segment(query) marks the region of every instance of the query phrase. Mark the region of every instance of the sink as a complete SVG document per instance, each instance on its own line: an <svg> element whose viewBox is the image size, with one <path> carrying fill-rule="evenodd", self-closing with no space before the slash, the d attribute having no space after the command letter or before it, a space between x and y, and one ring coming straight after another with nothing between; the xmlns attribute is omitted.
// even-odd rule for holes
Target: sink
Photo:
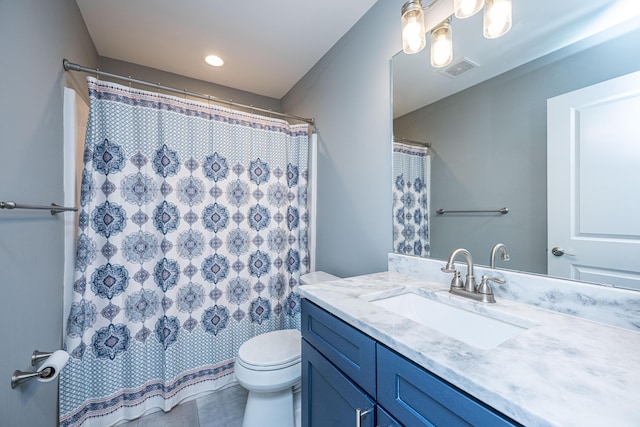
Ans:
<svg viewBox="0 0 640 427"><path fill-rule="evenodd" d="M535 323L506 314L486 310L484 306L476 303L466 303L470 308L477 306L482 312L473 311L460 306L451 304L442 300L451 299L448 295L441 300L409 291L392 296L369 299L371 303L444 334L478 348L487 350L491 349L516 336L527 329L535 325Z"/></svg>

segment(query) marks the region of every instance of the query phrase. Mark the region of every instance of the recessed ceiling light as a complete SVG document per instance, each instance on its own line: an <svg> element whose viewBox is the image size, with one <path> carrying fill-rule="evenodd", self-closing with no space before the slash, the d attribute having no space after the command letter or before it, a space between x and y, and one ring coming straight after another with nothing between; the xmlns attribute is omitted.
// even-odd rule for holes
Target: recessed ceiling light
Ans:
<svg viewBox="0 0 640 427"><path fill-rule="evenodd" d="M210 65L217 67L219 67L223 65L224 61L219 57L215 55L210 55L205 57L205 61Z"/></svg>

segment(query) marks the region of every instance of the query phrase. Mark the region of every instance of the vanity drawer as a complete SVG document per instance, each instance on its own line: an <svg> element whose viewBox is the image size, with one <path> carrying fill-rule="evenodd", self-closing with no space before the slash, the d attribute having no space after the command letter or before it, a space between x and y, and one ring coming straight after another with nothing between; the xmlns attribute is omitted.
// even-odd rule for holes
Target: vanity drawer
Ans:
<svg viewBox="0 0 640 427"><path fill-rule="evenodd" d="M302 337L319 351L331 362L355 382L371 396L375 399L376 393L376 343L373 339L322 309L306 299L302 299Z"/></svg>
<svg viewBox="0 0 640 427"><path fill-rule="evenodd" d="M378 370L377 386L378 392L377 400L379 404L392 414L400 422L405 425L416 426L445 426L449 427L460 426L518 426L518 424L508 419L491 408L392 351L378 344L377 358Z"/></svg>

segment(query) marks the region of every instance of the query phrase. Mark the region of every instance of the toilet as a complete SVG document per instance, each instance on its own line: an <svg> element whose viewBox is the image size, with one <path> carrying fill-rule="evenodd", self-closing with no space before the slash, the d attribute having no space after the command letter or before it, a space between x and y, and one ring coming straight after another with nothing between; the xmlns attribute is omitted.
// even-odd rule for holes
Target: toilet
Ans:
<svg viewBox="0 0 640 427"><path fill-rule="evenodd" d="M297 329L287 329L268 332L249 339L240 346L234 369L236 378L240 385L249 391L242 424L243 427L299 427L301 418L301 395L300 391L301 373L301 335ZM325 272L314 272L302 276L299 281L303 285L339 279Z"/></svg>

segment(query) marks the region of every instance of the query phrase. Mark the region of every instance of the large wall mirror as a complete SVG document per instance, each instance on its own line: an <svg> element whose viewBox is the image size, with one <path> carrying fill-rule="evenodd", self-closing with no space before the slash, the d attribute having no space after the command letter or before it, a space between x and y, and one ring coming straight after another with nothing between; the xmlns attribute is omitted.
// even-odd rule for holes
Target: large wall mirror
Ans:
<svg viewBox="0 0 640 427"><path fill-rule="evenodd" d="M453 249L463 247L471 251L476 264L488 265L491 247L498 242L506 244L511 259L507 262L498 260L498 267L547 275L553 243L547 241L548 190L562 185L559 179L547 179L547 99L640 71L640 5L637 1L611 0L541 0L534 2L513 0L513 29L502 38L489 40L482 37L482 13L464 20L452 19L454 56L451 67L431 68L428 47L418 54L408 55L401 52L393 57L393 121L394 139L411 140L394 146L394 252L445 260ZM638 212L640 188L609 208ZM596 275L567 276L632 289L640 286L638 277L612 284ZM497 210L507 207L508 213L469 213L437 214L438 210ZM640 182L640 173L629 172L629 178ZM637 157L640 162L640 138L638 134ZM415 182L420 173L427 173L424 179ZM408 188L423 193L409 195ZM412 156L409 162L404 156L408 152ZM432 144L427 150L420 143ZM635 105L640 107L640 95ZM601 146L603 154L609 148ZM564 251L570 256L571 247ZM409 221L413 227L407 231Z"/></svg>

